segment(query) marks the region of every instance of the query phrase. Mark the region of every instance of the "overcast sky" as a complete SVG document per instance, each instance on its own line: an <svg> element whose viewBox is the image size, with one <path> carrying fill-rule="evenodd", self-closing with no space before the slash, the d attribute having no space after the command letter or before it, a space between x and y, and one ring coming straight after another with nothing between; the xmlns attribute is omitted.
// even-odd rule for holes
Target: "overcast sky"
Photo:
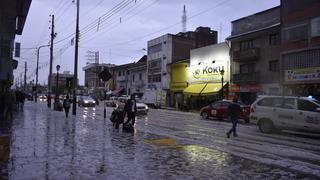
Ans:
<svg viewBox="0 0 320 180"><path fill-rule="evenodd" d="M122 0L80 0L80 23L79 64L78 75L80 84L84 85L84 72L82 68L87 62L86 57L87 51L100 51L100 63L123 64L136 61L147 52L142 49L147 47L147 41L165 34L170 33L174 34L182 31L181 17L183 9L183 5L186 5L187 13L187 31L193 31L196 27L201 26L211 27L213 29L219 31L218 40L224 41L231 33L231 21L279 5L279 0L132 0L125 4L128 0L121 4ZM22 36L16 36L16 42L21 42L21 56L17 70L15 70L15 75L20 76L24 69L24 62L28 61L28 82L33 79L35 80L36 54L36 50L31 48L48 44L50 37L50 14L55 14L55 31L57 35L54 41L60 43L54 44L54 55L53 72L56 72L56 66L58 63L61 67L61 72L65 71L69 71L73 72L74 60L74 46L70 45L75 29L76 5L70 0L32 0L32 2ZM47 81L49 69L49 48L45 47L40 50L40 59L39 82L42 84ZM100 18L99 28L97 27L99 17L107 17L105 18Z"/></svg>

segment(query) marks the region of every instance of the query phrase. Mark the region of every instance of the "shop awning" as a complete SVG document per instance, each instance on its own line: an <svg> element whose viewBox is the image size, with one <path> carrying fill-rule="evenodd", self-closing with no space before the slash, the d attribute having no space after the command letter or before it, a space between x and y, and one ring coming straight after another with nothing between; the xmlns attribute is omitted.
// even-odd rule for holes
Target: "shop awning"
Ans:
<svg viewBox="0 0 320 180"><path fill-rule="evenodd" d="M199 95L200 95L200 94L205 87L207 85L204 83L202 84L190 84L183 92L184 94Z"/></svg>
<svg viewBox="0 0 320 180"><path fill-rule="evenodd" d="M201 95L209 95L216 94L220 91L222 87L222 84L220 83L207 83L204 89L202 90ZM224 86L227 84L225 83L223 85Z"/></svg>

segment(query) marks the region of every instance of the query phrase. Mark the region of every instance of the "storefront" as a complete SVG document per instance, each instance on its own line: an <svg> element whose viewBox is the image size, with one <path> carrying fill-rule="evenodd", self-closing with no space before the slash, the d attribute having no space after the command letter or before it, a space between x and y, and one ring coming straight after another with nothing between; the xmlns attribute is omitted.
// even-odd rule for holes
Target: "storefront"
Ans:
<svg viewBox="0 0 320 180"><path fill-rule="evenodd" d="M312 96L318 99L320 99L320 67L315 67L311 68L295 69L290 70L286 70L284 80L285 80L284 87L284 93L285 95L304 96Z"/></svg>
<svg viewBox="0 0 320 180"><path fill-rule="evenodd" d="M188 69L188 87L184 89L183 93L185 98L185 103L193 109L199 109L204 106L214 101L220 100L223 98L227 98L228 83L230 78L229 69L230 65L229 46L225 43L222 43L191 50L190 65Z"/></svg>
<svg viewBox="0 0 320 180"><path fill-rule="evenodd" d="M187 89L188 84L187 80L188 78L187 74L188 72L189 60L184 60L186 61L181 61L170 65L171 72L170 89L170 106L173 107L177 108L178 109L183 107L180 107L184 105L184 97L183 92L186 87Z"/></svg>
<svg viewBox="0 0 320 180"><path fill-rule="evenodd" d="M259 84L248 84L244 85L232 84L230 86L230 98L234 97L235 96L239 98L237 99L245 104L251 104L254 102L258 95L266 94L262 91L261 85Z"/></svg>

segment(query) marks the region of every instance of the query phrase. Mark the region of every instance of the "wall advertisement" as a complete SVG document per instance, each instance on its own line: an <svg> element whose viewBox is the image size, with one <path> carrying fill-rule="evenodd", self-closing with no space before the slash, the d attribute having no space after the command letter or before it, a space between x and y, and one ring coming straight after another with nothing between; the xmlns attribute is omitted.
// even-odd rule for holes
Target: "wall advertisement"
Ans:
<svg viewBox="0 0 320 180"><path fill-rule="evenodd" d="M201 64L189 67L188 72L188 82L192 83L199 82L221 82L222 74L221 76L221 71L224 71L223 77L225 82L226 80L227 82L227 73L228 75L227 68L227 63L225 62L216 62L211 64L207 63L201 63Z"/></svg>
<svg viewBox="0 0 320 180"><path fill-rule="evenodd" d="M313 68L308 68L300 69L286 70L285 73L285 81L288 82L294 82L305 81L316 80L320 80L320 67L317 67Z"/></svg>

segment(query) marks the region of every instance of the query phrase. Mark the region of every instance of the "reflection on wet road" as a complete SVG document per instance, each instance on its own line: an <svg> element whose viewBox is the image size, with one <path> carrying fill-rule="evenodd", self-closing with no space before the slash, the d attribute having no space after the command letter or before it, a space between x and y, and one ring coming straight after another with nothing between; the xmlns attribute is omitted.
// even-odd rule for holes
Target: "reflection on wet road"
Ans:
<svg viewBox="0 0 320 180"><path fill-rule="evenodd" d="M229 127L229 123L200 120L198 115L189 113L173 112L161 110L150 110L148 117L138 117L134 135L113 129L109 119L112 109L107 108L107 119L103 119L103 107L89 108L79 108L76 117L71 115L67 120L62 112L56 112L48 109L45 104L36 104L28 102L23 114L19 114L13 123L13 132L10 163L8 169L10 179L277 179L316 178L315 174L309 174L279 165L275 165L271 160L279 160L285 156L284 148L291 147L290 152L296 154L304 138L296 139L290 136L272 135L255 135L260 133L255 131L253 126L240 127L239 139L225 139L225 132ZM313 159L319 158L319 140L312 140L304 145L308 151L304 152L306 156L311 154ZM313 163L314 170L317 174L319 163ZM278 150L281 154L273 155L270 151ZM277 161L289 163L289 161ZM264 157L265 163L261 162Z"/></svg>

